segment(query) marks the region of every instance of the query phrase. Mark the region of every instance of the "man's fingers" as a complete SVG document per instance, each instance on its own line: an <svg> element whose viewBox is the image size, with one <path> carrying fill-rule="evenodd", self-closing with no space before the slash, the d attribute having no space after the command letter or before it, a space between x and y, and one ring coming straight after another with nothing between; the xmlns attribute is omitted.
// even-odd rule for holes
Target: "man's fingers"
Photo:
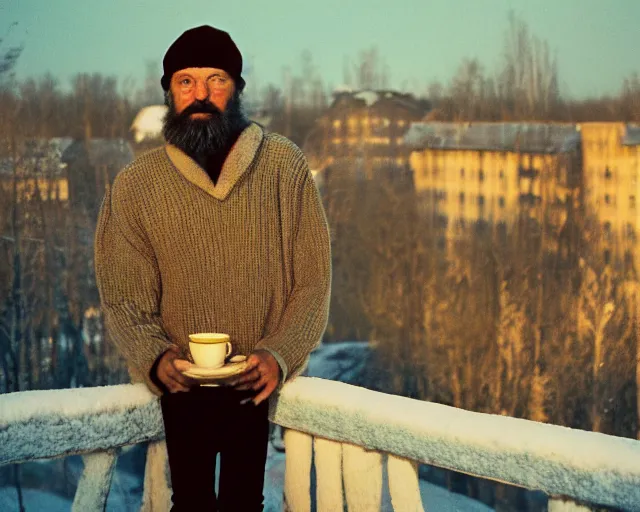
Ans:
<svg viewBox="0 0 640 512"><path fill-rule="evenodd" d="M172 361L168 364L164 365L161 376L159 371L159 376L167 388L172 389L176 386L180 390L187 390L195 384L194 380L182 374L175 365L175 361Z"/></svg>
<svg viewBox="0 0 640 512"><path fill-rule="evenodd" d="M253 400L254 404L258 405L265 400L269 398L269 397L276 388L276 384L270 381L264 388Z"/></svg>
<svg viewBox="0 0 640 512"><path fill-rule="evenodd" d="M241 381L236 381L233 385L236 389L241 390L245 390L252 389L255 383L259 381L260 377L259 374L257 377L251 380L245 381L239 382Z"/></svg>
<svg viewBox="0 0 640 512"><path fill-rule="evenodd" d="M247 365L244 371L246 373L250 371L251 371L259 366L260 362L259 358L252 354L248 357L247 361Z"/></svg>
<svg viewBox="0 0 640 512"><path fill-rule="evenodd" d="M180 380L171 376L170 374L166 374L165 379L162 381L170 392L185 391L189 391L194 382L193 380L183 376L182 375Z"/></svg>
<svg viewBox="0 0 640 512"><path fill-rule="evenodd" d="M266 384L268 384L270 380L268 376L264 375L262 377L251 385L251 389L256 390L263 388Z"/></svg>
<svg viewBox="0 0 640 512"><path fill-rule="evenodd" d="M182 372L190 369L192 365L193 364L188 361L183 359L177 359L173 360L173 366L180 372Z"/></svg>
<svg viewBox="0 0 640 512"><path fill-rule="evenodd" d="M174 385L168 388L170 393L185 392L187 392L191 389L181 384L174 384Z"/></svg>
<svg viewBox="0 0 640 512"><path fill-rule="evenodd" d="M260 378L261 374L258 368L254 368L253 370L244 373L239 376L236 380L236 384L243 384L253 382Z"/></svg>
<svg viewBox="0 0 640 512"><path fill-rule="evenodd" d="M255 379L249 381L245 381L239 384L235 387L239 390L246 390L251 389L255 390L263 387L268 380L268 376L267 378L264 374L262 375L258 374Z"/></svg>
<svg viewBox="0 0 640 512"><path fill-rule="evenodd" d="M175 366L172 365L167 368L167 375L172 379L181 383L182 384L187 384L188 382L188 378L181 373Z"/></svg>
<svg viewBox="0 0 640 512"><path fill-rule="evenodd" d="M167 375L165 382L164 380L166 388L172 393L181 392L185 392L190 390L188 383L179 381Z"/></svg>

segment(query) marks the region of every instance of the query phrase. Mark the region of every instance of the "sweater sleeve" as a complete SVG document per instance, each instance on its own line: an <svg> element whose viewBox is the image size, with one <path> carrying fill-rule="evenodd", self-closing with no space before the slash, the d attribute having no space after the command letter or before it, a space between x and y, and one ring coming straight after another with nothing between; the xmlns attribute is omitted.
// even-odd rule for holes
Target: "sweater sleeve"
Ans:
<svg viewBox="0 0 640 512"><path fill-rule="evenodd" d="M294 213L293 217L295 233L292 252L293 286L277 329L270 333L257 344L256 349L265 349L273 354L281 367L284 382L288 376L298 374L306 362L310 353L320 342L328 321L331 280L331 252L329 231L325 214L318 190L304 161L304 174L297 198L293 203Z"/></svg>
<svg viewBox="0 0 640 512"><path fill-rule="evenodd" d="M94 248L96 277L107 333L126 360L133 377L141 378L155 395L160 395L161 391L149 374L159 356L169 348L171 342L162 325L160 313L161 281L156 259L147 237L135 216L127 213L128 200L116 200L117 179L113 189L105 195L99 215Z"/></svg>

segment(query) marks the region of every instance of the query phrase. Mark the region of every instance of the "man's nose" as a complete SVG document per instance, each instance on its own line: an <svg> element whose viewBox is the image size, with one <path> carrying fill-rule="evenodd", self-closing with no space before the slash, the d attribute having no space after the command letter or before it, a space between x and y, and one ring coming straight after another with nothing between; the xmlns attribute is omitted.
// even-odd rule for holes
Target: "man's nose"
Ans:
<svg viewBox="0 0 640 512"><path fill-rule="evenodd" d="M197 81L196 84L195 95L196 99L201 100L207 99L209 95L209 91L205 81Z"/></svg>

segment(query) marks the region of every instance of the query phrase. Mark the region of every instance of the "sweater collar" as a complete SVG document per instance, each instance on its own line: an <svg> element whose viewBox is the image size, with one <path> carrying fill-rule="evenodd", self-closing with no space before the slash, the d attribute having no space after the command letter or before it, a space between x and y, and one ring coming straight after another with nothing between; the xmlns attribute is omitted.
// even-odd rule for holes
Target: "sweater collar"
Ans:
<svg viewBox="0 0 640 512"><path fill-rule="evenodd" d="M216 186L211 180L206 171L185 153L172 144L166 144L165 149L168 157L177 170L189 181L203 190L218 200L225 200L235 185L248 170L255 158L264 136L263 131L259 125L252 123L241 134L231 149L224 163Z"/></svg>

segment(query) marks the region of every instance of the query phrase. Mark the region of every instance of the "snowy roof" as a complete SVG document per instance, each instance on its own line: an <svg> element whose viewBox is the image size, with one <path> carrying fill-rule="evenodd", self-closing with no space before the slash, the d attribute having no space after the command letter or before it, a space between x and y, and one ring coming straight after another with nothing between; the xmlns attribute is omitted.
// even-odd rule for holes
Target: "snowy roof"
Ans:
<svg viewBox="0 0 640 512"><path fill-rule="evenodd" d="M163 120L168 108L164 105L151 105L140 110L132 122L131 129L134 133L134 139L136 143L139 143L146 139L154 139L160 137L162 132Z"/></svg>
<svg viewBox="0 0 640 512"><path fill-rule="evenodd" d="M628 146L635 145L640 146L640 125L627 125L626 128L625 135L623 136L622 143L624 145L630 145Z"/></svg>
<svg viewBox="0 0 640 512"><path fill-rule="evenodd" d="M353 89L349 86L345 84L343 84L335 87L333 91L333 94L337 94L352 93Z"/></svg>
<svg viewBox="0 0 640 512"><path fill-rule="evenodd" d="M354 98L359 100L363 100L368 108L369 107L376 103L380 99L381 95L379 93L372 91L361 91L355 94L354 93Z"/></svg>
<svg viewBox="0 0 640 512"><path fill-rule="evenodd" d="M570 124L544 123L458 123L436 122L421 122L412 124L404 139L407 146L413 149L454 149L507 151L511 150L532 153L550 153L565 152L577 149L580 142L580 134L577 126Z"/></svg>
<svg viewBox="0 0 640 512"><path fill-rule="evenodd" d="M334 92L334 101L331 107L335 107L338 104L343 105L345 101L354 101L358 103L363 103L367 108L372 107L383 101L390 101L411 110L417 110L424 113L427 110L422 102L418 100L411 94L407 94L396 91L388 90L367 90L353 91L347 89Z"/></svg>

